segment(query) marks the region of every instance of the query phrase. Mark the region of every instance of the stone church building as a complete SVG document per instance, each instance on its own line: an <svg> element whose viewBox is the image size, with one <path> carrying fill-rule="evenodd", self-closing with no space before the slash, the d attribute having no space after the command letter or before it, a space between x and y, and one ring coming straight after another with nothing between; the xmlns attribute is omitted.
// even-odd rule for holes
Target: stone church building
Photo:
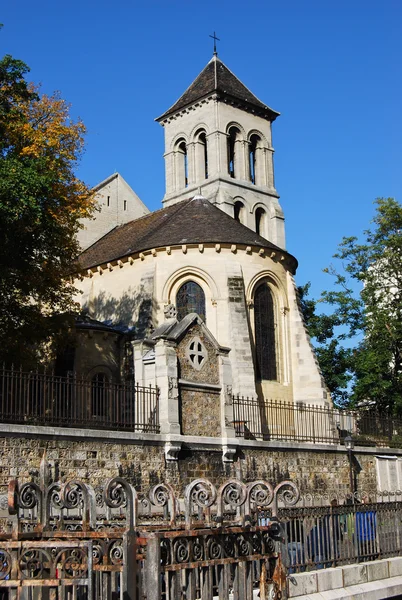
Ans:
<svg viewBox="0 0 402 600"><path fill-rule="evenodd" d="M197 78L173 106L156 120L164 127L166 187L162 208L150 214L135 194L126 192L119 197L110 190L111 178L98 188L101 193L101 211L95 221L86 222L81 241L90 241L80 258L80 302L85 312L93 319L124 330L131 330L135 352L135 380L147 383L158 380L159 365L157 358L153 371L144 358L187 314L196 313L205 333L217 348L225 348L225 367L215 385L230 386L236 395L321 404L329 401L299 310L293 277L297 266L296 259L286 251L284 217L274 183L272 124L279 114L264 104L243 85L218 57L214 56ZM203 357L187 356L188 378L210 384L208 366L212 359L203 347ZM93 363L85 366L92 372L99 366L112 380L120 377L121 363L118 347L114 355L93 356ZM99 225L98 220L108 223L110 231ZM116 173L113 182L126 183Z"/></svg>
<svg viewBox="0 0 402 600"><path fill-rule="evenodd" d="M118 172L101 182L96 189L100 209L94 220L84 222L79 240L83 249L76 274L77 299L83 312L76 324L76 343L56 362L59 376L74 372L92 385L92 399L87 406L94 427L8 426L7 437L19 436L18 444L4 446L13 466L1 475L29 475L22 455L39 464L44 447L58 478L102 478L121 475L140 488L163 479L182 488L191 478L206 477L217 483L231 475L248 481L263 478L273 482L290 477L305 490L349 490L349 462L338 435L339 424L330 415L331 402L302 319L294 278L298 261L286 250L284 217L274 179L272 124L280 114L261 102L215 54L191 85L157 121L164 128L166 189L161 208L151 213ZM126 425L127 402L109 391L128 382L157 391L157 403L150 408L136 399L130 410L135 411L135 427L118 426L116 409ZM298 443L298 429L305 423L300 416L309 404L326 415L320 426L324 433L318 445L313 437ZM360 456L361 479L366 489L377 489L376 461L373 450L365 449Z"/></svg>

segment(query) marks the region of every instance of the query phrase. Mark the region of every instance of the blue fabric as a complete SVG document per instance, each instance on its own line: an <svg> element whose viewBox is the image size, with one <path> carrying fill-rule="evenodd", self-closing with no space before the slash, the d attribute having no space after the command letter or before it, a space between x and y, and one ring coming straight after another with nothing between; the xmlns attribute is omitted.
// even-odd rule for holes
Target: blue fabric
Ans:
<svg viewBox="0 0 402 600"><path fill-rule="evenodd" d="M360 512L356 512L356 526L355 530L357 538L360 542L373 541L376 537L376 515L375 511Z"/></svg>

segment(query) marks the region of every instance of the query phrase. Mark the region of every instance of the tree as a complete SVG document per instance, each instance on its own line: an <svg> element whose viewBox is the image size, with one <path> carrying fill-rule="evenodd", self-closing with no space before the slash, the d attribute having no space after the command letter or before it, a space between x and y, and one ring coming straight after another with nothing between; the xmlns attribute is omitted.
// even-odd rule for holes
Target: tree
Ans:
<svg viewBox="0 0 402 600"><path fill-rule="evenodd" d="M76 290L69 279L79 252L76 235L80 227L79 220L91 215L94 203L93 195L89 188L73 174L83 149L85 128L80 120L75 122L70 119L68 104L57 94L50 96L40 93L39 89L26 81L25 76L30 71L24 63L7 55L0 62L0 292L2 300L0 306L0 359L10 361L37 360L41 347L69 321L69 316L77 309L72 299Z"/></svg>
<svg viewBox="0 0 402 600"><path fill-rule="evenodd" d="M316 338L319 345L318 357L324 371L331 360L340 364L344 358L345 376L350 375L351 386L345 379L343 388L335 386L335 396L342 393L353 403L367 403L402 413L402 359L401 355L402 333L402 207L395 199L376 199L377 206L372 228L364 232L365 242L360 244L356 237L344 237L334 258L341 260L342 271L332 265L324 270L335 278L335 289L323 292L320 301L332 307L332 315L315 315L316 304L313 302L313 309L306 313L306 321L312 336ZM347 340L351 343L349 348L341 345Z"/></svg>

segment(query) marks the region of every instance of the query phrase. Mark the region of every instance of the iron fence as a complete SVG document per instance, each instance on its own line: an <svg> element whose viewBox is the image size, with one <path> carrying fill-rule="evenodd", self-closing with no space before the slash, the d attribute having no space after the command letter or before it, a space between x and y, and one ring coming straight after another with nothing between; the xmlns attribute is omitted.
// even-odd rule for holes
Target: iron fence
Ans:
<svg viewBox="0 0 402 600"><path fill-rule="evenodd" d="M4 423L20 423L32 425L44 425L151 432L159 433L158 389L152 386L144 387L137 385L133 382L112 383L105 377L95 377L90 381L75 374L63 377L44 371L27 372L3 367L0 371L0 421Z"/></svg>
<svg viewBox="0 0 402 600"><path fill-rule="evenodd" d="M288 508L279 509L279 517L283 525L285 537L284 554L288 574L386 558L400 555L402 539L402 502L370 502L368 503L352 503L341 506L337 505Z"/></svg>
<svg viewBox="0 0 402 600"><path fill-rule="evenodd" d="M357 444L368 445L401 447L402 441L402 421L392 416L381 414L373 410L344 410L299 402L295 404L289 402L273 400L263 400L238 396L233 396L234 422L236 436L251 439L276 440L336 444L342 443L345 437L351 434Z"/></svg>

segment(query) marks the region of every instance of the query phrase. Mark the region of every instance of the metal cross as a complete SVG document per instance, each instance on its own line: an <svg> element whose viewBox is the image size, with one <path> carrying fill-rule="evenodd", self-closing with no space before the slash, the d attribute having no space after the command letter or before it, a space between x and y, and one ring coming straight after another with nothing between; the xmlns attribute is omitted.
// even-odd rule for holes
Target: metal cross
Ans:
<svg viewBox="0 0 402 600"><path fill-rule="evenodd" d="M220 41L220 39L216 37L216 35L215 30L213 35L209 35L213 40L214 38L214 50L213 55L216 56L217 56L216 41Z"/></svg>

